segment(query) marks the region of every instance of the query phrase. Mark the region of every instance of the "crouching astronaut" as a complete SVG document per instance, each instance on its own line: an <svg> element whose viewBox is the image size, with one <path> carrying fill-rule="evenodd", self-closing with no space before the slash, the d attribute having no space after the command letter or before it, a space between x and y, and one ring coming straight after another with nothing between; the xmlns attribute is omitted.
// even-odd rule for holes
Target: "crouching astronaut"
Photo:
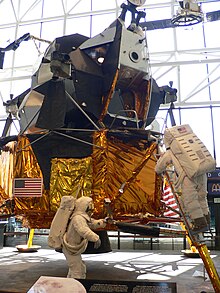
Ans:
<svg viewBox="0 0 220 293"><path fill-rule="evenodd" d="M82 259L81 255L86 249L89 241L94 242L94 248L97 249L101 244L99 237L92 229L101 228L105 227L106 224L104 219L98 220L94 220L91 216L94 206L93 205L93 200L89 197L82 196L76 200L75 204L75 208L70 221L67 231L63 237L63 252L67 261L69 269L67 277L70 278L82 279L86 278L86 267Z"/></svg>
<svg viewBox="0 0 220 293"><path fill-rule="evenodd" d="M177 180L173 183L176 190L181 189L181 197L180 202L182 209L189 218L192 224L192 228L191 232L195 234L209 230L210 220L210 214L207 199L207 178L206 173L192 178L189 178L183 169L180 163L170 148L169 144L166 140L166 132L165 130L164 139L166 148L166 152L162 153L156 165L155 170L157 174L160 174L167 170L168 165L173 165L175 172L177 176Z"/></svg>

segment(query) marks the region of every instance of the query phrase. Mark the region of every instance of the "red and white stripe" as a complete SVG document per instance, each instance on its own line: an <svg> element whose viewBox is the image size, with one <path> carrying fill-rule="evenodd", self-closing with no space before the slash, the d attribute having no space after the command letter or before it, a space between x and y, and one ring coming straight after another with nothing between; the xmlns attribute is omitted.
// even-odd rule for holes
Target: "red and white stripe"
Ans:
<svg viewBox="0 0 220 293"><path fill-rule="evenodd" d="M168 209L170 207L175 210L179 211L179 210L175 197L172 192L171 188L168 183L165 183L164 185L164 189L162 197L162 199L165 203ZM177 213L172 210L166 209L165 213L164 211L164 216L169 217L179 217L178 213Z"/></svg>

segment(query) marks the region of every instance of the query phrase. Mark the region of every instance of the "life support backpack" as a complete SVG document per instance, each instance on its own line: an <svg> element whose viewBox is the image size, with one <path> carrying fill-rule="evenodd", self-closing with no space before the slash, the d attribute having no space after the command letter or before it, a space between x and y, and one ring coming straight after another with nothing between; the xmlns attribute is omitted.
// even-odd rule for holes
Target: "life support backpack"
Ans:
<svg viewBox="0 0 220 293"><path fill-rule="evenodd" d="M58 209L52 221L48 238L48 243L49 247L56 249L60 249L62 246L62 240L68 226L69 220L73 212L75 207L75 203L76 199L74 197L70 196L63 196L61 199L60 207Z"/></svg>
<svg viewBox="0 0 220 293"><path fill-rule="evenodd" d="M164 135L164 140L166 147L170 147L170 149L179 162L188 177L191 178L216 170L216 162L214 158L213 158L208 150L201 140L194 134L190 126L187 123L186 125L176 126L165 130Z"/></svg>

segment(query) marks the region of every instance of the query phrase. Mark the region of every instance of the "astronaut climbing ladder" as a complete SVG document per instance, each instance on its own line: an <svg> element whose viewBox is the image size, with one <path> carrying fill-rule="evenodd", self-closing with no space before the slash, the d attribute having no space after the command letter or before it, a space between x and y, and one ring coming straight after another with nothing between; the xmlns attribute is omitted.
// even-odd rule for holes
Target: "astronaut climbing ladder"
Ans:
<svg viewBox="0 0 220 293"><path fill-rule="evenodd" d="M216 166L215 161L205 146L197 136L193 132L189 125L187 125L175 126L165 130L164 135L164 143L166 147L166 152L162 154L156 165L156 171L159 175L163 173L169 184L173 193L179 208L180 214L190 241L197 249L206 269L216 293L220 291L220 282L219 277L208 251L206 244L203 241L202 233L210 229L210 215L207 200L207 183L206 173L214 170ZM166 168L170 165L173 165L176 178L174 182Z"/></svg>

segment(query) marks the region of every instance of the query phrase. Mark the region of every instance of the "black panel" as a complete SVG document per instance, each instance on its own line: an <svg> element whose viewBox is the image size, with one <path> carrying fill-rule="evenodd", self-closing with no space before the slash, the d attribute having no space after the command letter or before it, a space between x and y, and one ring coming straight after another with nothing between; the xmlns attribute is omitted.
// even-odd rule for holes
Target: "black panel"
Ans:
<svg viewBox="0 0 220 293"><path fill-rule="evenodd" d="M79 34L71 34L73 35L69 35L56 38L56 44L59 44L58 49L59 52L64 53L70 53L73 49L73 47L77 48L78 47L84 42L89 39L89 38L83 35Z"/></svg>
<svg viewBox="0 0 220 293"><path fill-rule="evenodd" d="M102 110L102 105L103 85L102 78L101 78L97 76L85 73L86 72L77 71L72 77L75 85L77 101L80 106L84 105L83 107L85 111L91 113L98 118Z"/></svg>
<svg viewBox="0 0 220 293"><path fill-rule="evenodd" d="M82 133L76 132L64 131L59 133L55 133L51 132L51 133L44 137L40 134L31 134L27 135L27 136L31 143L34 152L40 167L42 171L43 175L44 184L46 189L49 189L50 180L51 162L51 158L82 158L90 156L92 153L92 145L87 144L87 142L92 144L92 132L88 132ZM79 140L85 141L81 143Z"/></svg>
<svg viewBox="0 0 220 293"><path fill-rule="evenodd" d="M45 129L53 129L61 127L65 126L64 125L65 116L66 110L66 100L64 82L59 80L51 80L48 84L47 92L44 98L44 100L41 108L40 111L38 119L36 123L36 127L42 128Z"/></svg>

